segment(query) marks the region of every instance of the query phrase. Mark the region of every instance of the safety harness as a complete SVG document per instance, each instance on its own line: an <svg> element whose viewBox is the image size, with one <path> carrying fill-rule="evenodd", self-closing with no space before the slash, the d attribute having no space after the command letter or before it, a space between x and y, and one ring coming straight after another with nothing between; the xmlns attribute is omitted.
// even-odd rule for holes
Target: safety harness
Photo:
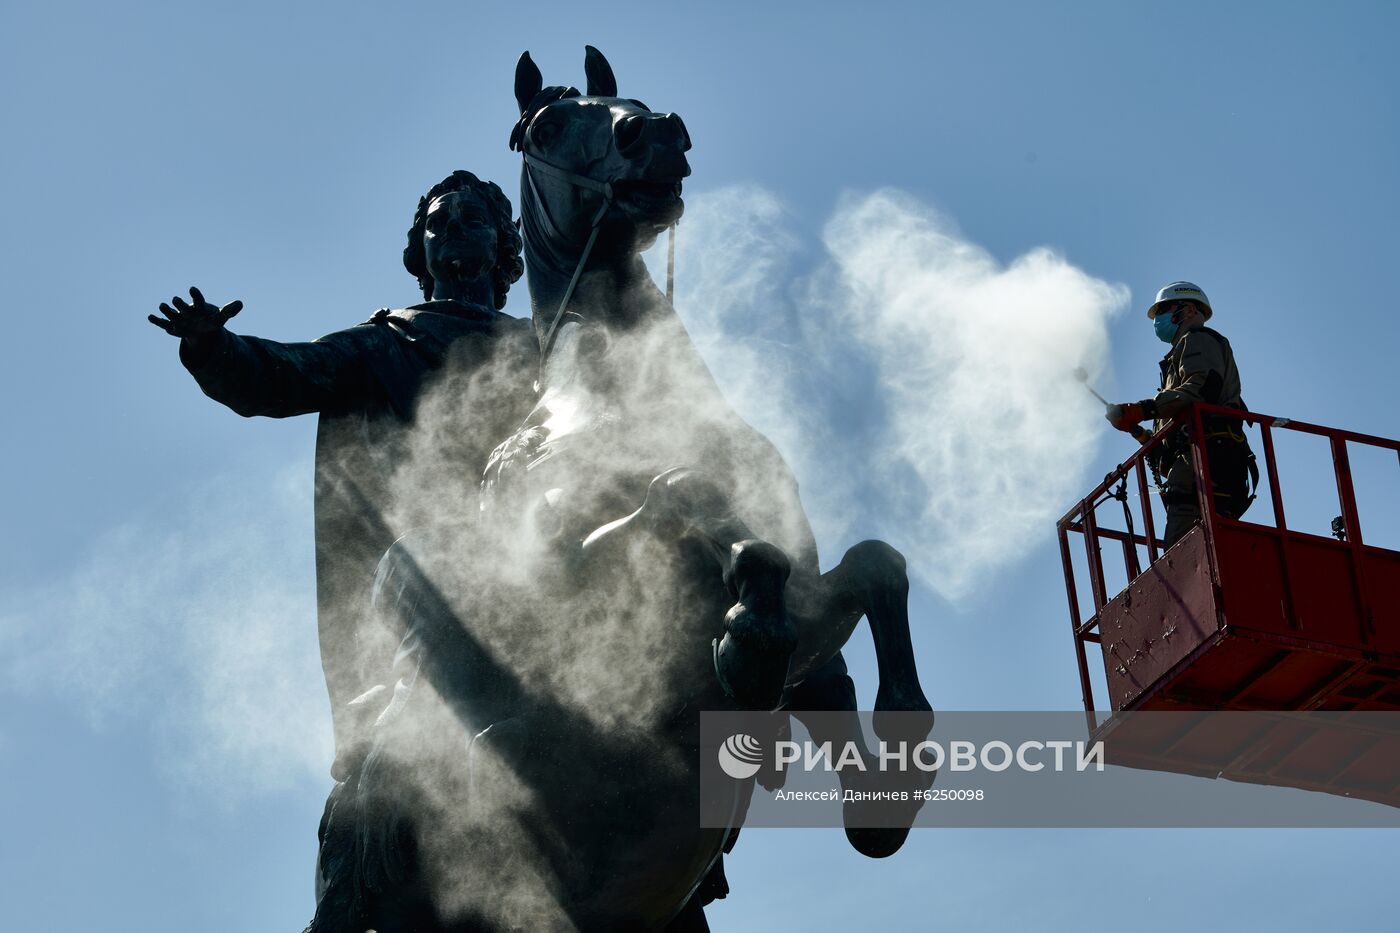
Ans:
<svg viewBox="0 0 1400 933"><path fill-rule="evenodd" d="M1219 438L1231 443L1243 444L1245 451L1245 465L1248 477L1248 493L1239 510L1237 517L1244 514L1256 498L1258 493L1260 474L1255 454L1249 447L1243 423L1237 428L1233 422L1223 419L1206 416L1201 419L1204 432L1203 443ZM1166 375L1181 365L1181 356L1184 352L1185 339L1177 342L1162 361L1162 389L1166 388ZM1232 349L1224 336L1208 327L1202 326L1195 330L1210 336L1222 345L1227 361L1227 372L1233 368L1237 371ZM1209 379L1203 391L1205 401L1212 404L1220 404L1221 385L1214 384ZM1157 478L1165 504L1168 496L1166 485L1162 478ZM1248 408L1241 397L1237 404L1226 406L1249 412ZM1225 382L1222 377L1215 377L1221 383ZM1183 436L1188 427L1182 427ZM1154 464L1154 478L1157 472Z"/></svg>

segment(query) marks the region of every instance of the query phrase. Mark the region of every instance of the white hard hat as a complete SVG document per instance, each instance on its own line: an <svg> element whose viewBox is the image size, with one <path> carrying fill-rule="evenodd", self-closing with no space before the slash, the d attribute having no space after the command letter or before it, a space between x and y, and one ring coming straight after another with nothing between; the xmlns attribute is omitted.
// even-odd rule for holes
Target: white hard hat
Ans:
<svg viewBox="0 0 1400 933"><path fill-rule="evenodd" d="M1160 306L1164 304L1181 300L1188 300L1196 302L1202 306L1204 318L1208 320L1213 312L1209 301L1203 290L1193 283L1184 281L1176 281L1165 286L1158 291L1154 302L1147 311L1148 319L1154 319Z"/></svg>

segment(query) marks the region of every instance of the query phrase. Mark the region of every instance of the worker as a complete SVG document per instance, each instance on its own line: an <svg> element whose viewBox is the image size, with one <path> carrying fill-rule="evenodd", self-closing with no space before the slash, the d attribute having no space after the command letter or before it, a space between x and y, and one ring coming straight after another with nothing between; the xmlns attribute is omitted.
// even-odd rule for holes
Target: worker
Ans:
<svg viewBox="0 0 1400 933"><path fill-rule="evenodd" d="M1246 411L1242 398L1239 372L1228 339L1205 324L1214 313L1205 292L1192 282L1178 281L1162 287L1147 312L1158 338L1172 346L1160 363L1161 381L1157 395L1139 402L1110 405L1105 417L1118 429L1132 434L1142 420L1154 419L1154 431L1189 409L1191 403L1200 402ZM1215 513L1232 519L1241 516L1252 501L1249 477L1257 487L1258 473L1240 421L1207 415L1203 422ZM1201 518L1190 445L1190 425L1185 425L1164 440L1158 462L1164 506L1167 518L1164 540L1169 549Z"/></svg>

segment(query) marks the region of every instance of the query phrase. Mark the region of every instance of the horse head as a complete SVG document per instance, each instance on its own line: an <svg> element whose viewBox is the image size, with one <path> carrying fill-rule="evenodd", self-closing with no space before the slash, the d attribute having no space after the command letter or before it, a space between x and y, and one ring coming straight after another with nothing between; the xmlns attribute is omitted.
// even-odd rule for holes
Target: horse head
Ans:
<svg viewBox="0 0 1400 933"><path fill-rule="evenodd" d="M692 146L682 118L673 113L655 113L639 100L619 98L613 70L601 52L590 46L586 50L587 93L582 94L574 87L544 86L541 73L526 51L518 62L515 78L515 97L522 113L511 134L511 148L522 152L521 217L537 325L543 333L551 324L540 320L568 301L569 283L585 270L623 266L653 244L660 233L679 219L683 211L682 181L691 171L685 154Z"/></svg>

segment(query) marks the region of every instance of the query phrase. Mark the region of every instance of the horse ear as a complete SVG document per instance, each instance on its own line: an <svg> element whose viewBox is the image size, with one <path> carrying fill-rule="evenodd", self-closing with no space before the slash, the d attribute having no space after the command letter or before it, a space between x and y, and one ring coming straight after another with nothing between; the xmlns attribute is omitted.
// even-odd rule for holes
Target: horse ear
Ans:
<svg viewBox="0 0 1400 933"><path fill-rule="evenodd" d="M617 97L617 84L612 68L602 53L592 46L586 46L585 63L585 71L587 78L587 95L592 96Z"/></svg>
<svg viewBox="0 0 1400 933"><path fill-rule="evenodd" d="M522 114L542 88L542 75L538 68L531 59L528 50L521 55L516 67L514 93Z"/></svg>

